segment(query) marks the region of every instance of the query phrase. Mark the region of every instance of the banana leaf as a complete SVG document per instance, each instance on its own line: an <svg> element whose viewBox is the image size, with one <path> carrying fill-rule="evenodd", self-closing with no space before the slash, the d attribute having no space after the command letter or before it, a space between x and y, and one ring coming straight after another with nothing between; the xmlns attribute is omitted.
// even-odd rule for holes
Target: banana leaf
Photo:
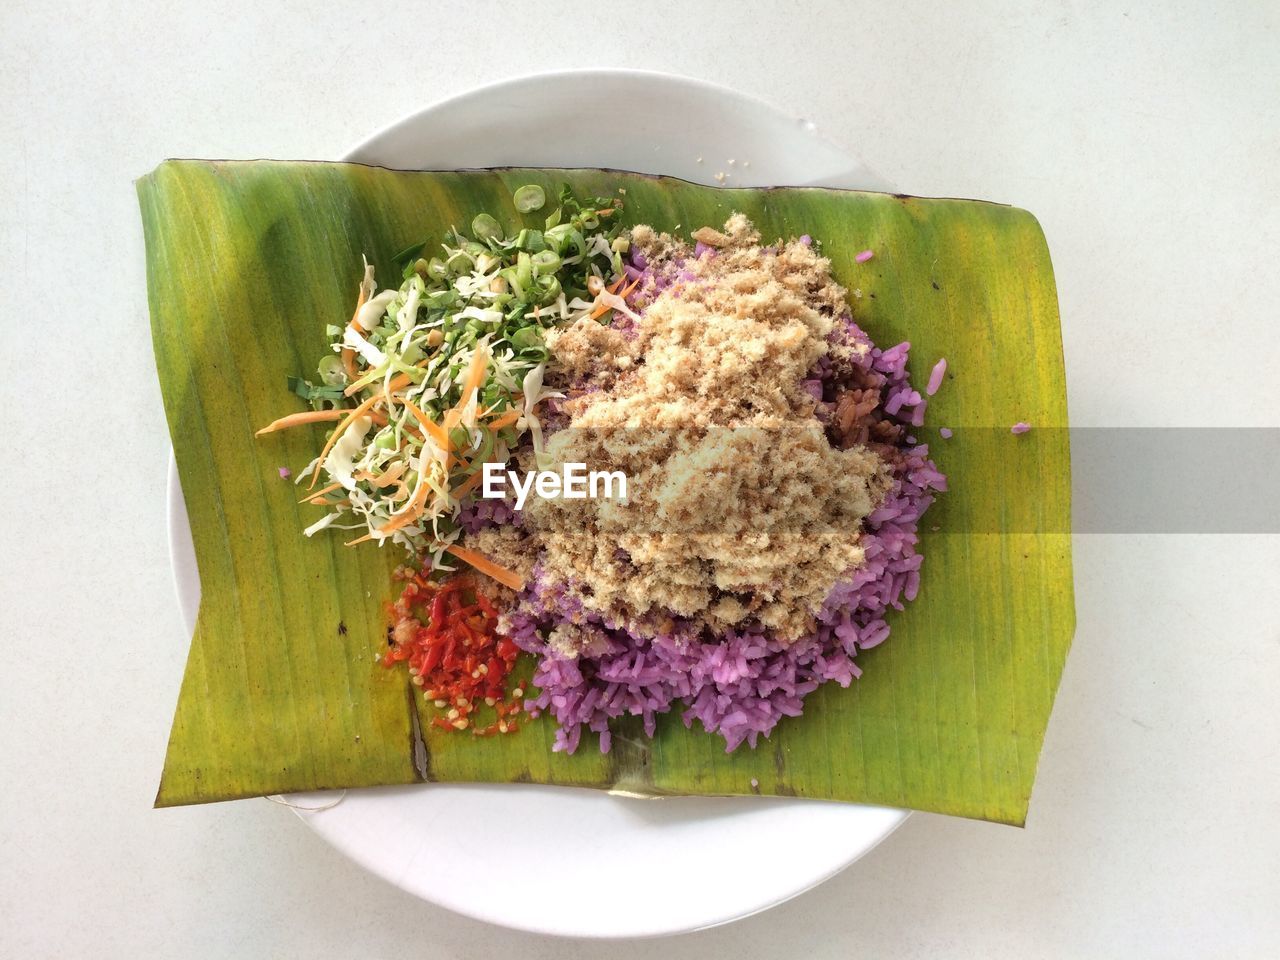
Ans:
<svg viewBox="0 0 1280 960"><path fill-rule="evenodd" d="M723 189L611 170L518 170L402 172L343 163L169 161L139 181L154 351L201 578L202 600L156 803L168 806L306 790L429 781L563 784L647 795L786 795L898 806L1022 825L1046 726L1074 626L1070 539L1070 492L1064 376L1054 281L1043 233L1030 213L993 203L807 188ZM882 347L911 340L913 378L922 385L936 357L947 357L954 376L930 404L929 423L954 427L955 438L931 446L952 487L921 524L923 566L920 598L892 617L890 641L858 656L864 676L846 689L828 683L808 698L803 717L786 719L760 747L725 753L722 739L685 726L673 710L650 741L624 722L606 756L587 738L574 756L551 752L553 724L546 716L511 736L480 738L440 731L427 721L403 672L379 665L399 548L344 547L336 534L300 535L316 515L277 468L308 463L323 443L323 425L256 441L253 431L295 407L285 378L311 371L325 348L325 326L348 316L362 253L393 286L397 253L486 211L509 209L511 190L525 183L542 183L550 197L566 182L581 196L625 194L624 221L687 232L742 210L766 237L809 234L820 240L838 278L854 293L854 317ZM1033 432L1014 438L1008 426L1024 419ZM866 247L876 252L868 264L853 260Z"/></svg>

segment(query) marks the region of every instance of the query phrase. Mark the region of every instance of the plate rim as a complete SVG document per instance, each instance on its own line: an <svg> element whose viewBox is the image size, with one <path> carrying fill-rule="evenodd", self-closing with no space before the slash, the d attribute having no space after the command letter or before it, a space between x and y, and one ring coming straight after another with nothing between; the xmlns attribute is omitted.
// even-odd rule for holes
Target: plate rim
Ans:
<svg viewBox="0 0 1280 960"><path fill-rule="evenodd" d="M517 74L491 81L433 101L392 121L349 147L337 160L344 162L369 162L358 158L361 151L370 149L380 140L421 121L430 113L464 104L468 100L490 96L504 89L595 76L629 80L668 83L696 88L703 93L737 101L755 110L768 111L776 116L805 124L807 133L849 161L870 184L850 189L891 193L897 192L895 185L848 148L831 139L812 121L792 113L766 98L692 75L651 69L619 67L574 67ZM400 169L434 169L428 167ZM783 184L773 186L797 186Z"/></svg>

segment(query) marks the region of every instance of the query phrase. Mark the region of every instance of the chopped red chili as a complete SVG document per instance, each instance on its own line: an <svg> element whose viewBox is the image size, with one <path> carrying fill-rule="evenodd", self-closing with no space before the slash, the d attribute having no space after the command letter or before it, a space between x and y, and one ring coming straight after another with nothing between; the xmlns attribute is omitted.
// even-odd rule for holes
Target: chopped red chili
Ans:
<svg viewBox="0 0 1280 960"><path fill-rule="evenodd" d="M400 574L406 583L399 598L390 606L389 648L381 661L386 668L406 661L413 683L423 689L425 699L434 702L445 714L432 718L432 725L451 731L470 729L477 737L517 731L515 718L523 690L518 686L509 700L505 694L506 679L520 652L513 641L498 632L498 614L492 603L478 591L468 575L456 575L444 581L432 582L416 571ZM482 706L492 707L497 719L481 728L473 724L472 715Z"/></svg>

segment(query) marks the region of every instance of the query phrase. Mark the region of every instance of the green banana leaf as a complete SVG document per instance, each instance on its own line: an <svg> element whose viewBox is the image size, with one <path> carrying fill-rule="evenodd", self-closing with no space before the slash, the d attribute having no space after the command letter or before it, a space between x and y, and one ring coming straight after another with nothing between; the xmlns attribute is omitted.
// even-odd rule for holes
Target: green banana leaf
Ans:
<svg viewBox="0 0 1280 960"><path fill-rule="evenodd" d="M648 795L783 795L892 805L1015 824L1024 822L1046 724L1074 627L1064 372L1054 282L1044 237L1032 215L992 203L805 188L721 189L615 171L565 170L402 172L343 163L169 161L139 181L154 350L201 577L202 600L156 805L169 806L304 790L429 781L527 782L573 785ZM935 359L946 356L954 376L930 403L929 424L955 428L955 438L931 446L952 487L922 523L923 574L919 599L891 617L892 638L858 658L865 675L846 690L829 683L808 698L803 718L786 719L758 748L725 753L721 738L684 727L675 710L650 742L625 720L606 756L589 737L572 757L552 752L553 723L546 716L513 735L483 739L439 731L427 721L403 672L380 666L398 548L344 547L338 535L301 536L316 515L277 468L306 464L323 444L323 425L255 439L254 429L301 406L286 390L286 377L311 371L325 348L325 326L348 317L362 253L386 283L396 283L395 253L484 211L509 210L511 189L532 181L551 195L566 181L580 195L624 195L624 221L690 231L742 210L767 237L807 233L822 241L838 279L854 291L854 317L882 347L911 340L913 377L922 385ZM1036 427L1024 437L1011 436L1008 426L1023 419ZM876 251L870 263L853 262L864 247Z"/></svg>

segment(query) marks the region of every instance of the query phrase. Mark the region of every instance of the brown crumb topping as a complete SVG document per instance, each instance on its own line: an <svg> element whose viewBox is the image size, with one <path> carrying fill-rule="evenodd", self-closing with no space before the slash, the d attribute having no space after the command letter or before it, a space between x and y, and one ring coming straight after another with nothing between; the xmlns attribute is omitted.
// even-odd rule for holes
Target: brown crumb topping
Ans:
<svg viewBox="0 0 1280 960"><path fill-rule="evenodd" d="M596 384L605 387L612 383L618 373L629 368L637 353L637 345L620 332L584 316L568 327L546 331L546 341L548 348L554 355L561 372L574 381L591 377Z"/></svg>
<svg viewBox="0 0 1280 960"><path fill-rule="evenodd" d="M831 277L829 262L798 241L765 248L747 218L735 213L720 231L704 227L693 235L716 252L681 264L687 278L654 295L630 337L584 320L550 338L553 357L572 377L592 376L600 387L565 404L570 426L551 437L547 451L558 462L583 462L592 470L621 470L628 476L628 500L530 500L525 526L539 543L545 575L569 583L585 605L612 620L656 629L673 614L716 632L757 620L781 639L794 640L813 629L813 617L837 579L864 561L859 539L862 521L882 499L889 485L888 469L878 452L854 441L832 446L813 414L814 400L801 386L805 375L828 350L827 335L846 305L845 292ZM688 245L642 225L631 231L631 241L653 264L690 257ZM850 418L849 441L868 395L847 398L840 422ZM558 649L588 649L590 640L569 628L555 640Z"/></svg>

